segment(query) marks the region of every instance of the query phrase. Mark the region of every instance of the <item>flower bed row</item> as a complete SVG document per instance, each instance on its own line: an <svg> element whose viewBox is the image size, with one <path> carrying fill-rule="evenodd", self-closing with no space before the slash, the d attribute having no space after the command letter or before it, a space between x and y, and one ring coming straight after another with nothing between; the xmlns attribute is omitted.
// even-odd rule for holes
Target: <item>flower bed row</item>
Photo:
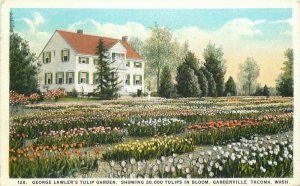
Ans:
<svg viewBox="0 0 300 186"><path fill-rule="evenodd" d="M15 136L19 135L26 136L23 138L33 139L41 136L41 134L47 133L50 131L59 131L63 130L65 131L69 131L76 128L85 128L85 129L104 126L105 127L110 127L114 128L116 127L120 128L121 126L123 129L125 123L129 121L129 119L125 118L119 118L107 119L95 118L91 117L87 118L82 116L76 116L71 118L64 120L66 119L55 118L57 119L41 121L41 123L37 124L28 124L26 121L25 123L10 127L10 136L11 138L15 138ZM31 121L34 122L35 120Z"/></svg>
<svg viewBox="0 0 300 186"><path fill-rule="evenodd" d="M109 177L114 177L118 178L122 177L139 178L176 178L180 177L189 178L234 178L257 177L268 177L279 178L292 176L293 170L293 149L292 142L287 138L273 140L269 138L258 138L256 137L251 140L242 139L237 143L232 143L225 147L213 147L214 151L201 152L199 155L188 154L188 158L180 158L175 154L169 157L162 156L157 158L156 161L146 162L148 161L137 161L133 159L116 163L113 161L109 161L110 169Z"/></svg>
<svg viewBox="0 0 300 186"><path fill-rule="evenodd" d="M149 140L141 141L137 141L126 143L116 145L111 149L107 150L102 156L104 160L122 160L126 159L135 158L136 160L147 159L155 158L161 156L167 156L176 153L180 154L193 151L194 150L194 146L191 138L182 138L171 136L167 136L163 137L157 138L152 138Z"/></svg>
<svg viewBox="0 0 300 186"><path fill-rule="evenodd" d="M109 132L105 133L92 133L81 135L72 136L56 137L55 138L49 137L41 137L36 140L33 144L34 147L42 145L47 145L51 146L55 145L60 146L63 144L65 144L82 143L83 147L88 147L103 144L108 144L120 142L123 140L123 133L119 132Z"/></svg>
<svg viewBox="0 0 300 186"><path fill-rule="evenodd" d="M261 124L251 125L243 124L245 125L236 126L232 127L210 128L206 129L196 130L189 134L188 136L193 139L194 144L208 145L221 144L225 144L229 142L236 141L243 137L248 138L254 134L274 134L287 131L293 129L293 118L288 118L274 122L269 122Z"/></svg>
<svg viewBox="0 0 300 186"><path fill-rule="evenodd" d="M162 135L168 135L180 133L184 131L185 129L185 121L174 118L169 118L171 119L166 118L152 119L151 118L147 120L136 121L132 120L128 125L127 123L127 129L129 136L142 137L146 137Z"/></svg>
<svg viewBox="0 0 300 186"><path fill-rule="evenodd" d="M92 156L85 154L80 151L76 151L76 153L65 153L57 152L49 154L45 152L34 153L27 156L15 157L17 156L11 156L9 162L9 176L12 178L55 178L70 177L74 177L78 174L88 174L89 171L98 170L99 164L99 160L97 156Z"/></svg>
<svg viewBox="0 0 300 186"><path fill-rule="evenodd" d="M263 124L271 122L275 122L292 118L292 113L288 112L289 113L283 113L275 115L264 115L260 117L256 118L247 119L241 120L233 119L235 120L215 121L211 121L204 124L191 124L186 126L187 129L198 130L198 129L217 128L226 127L233 128L239 126L254 126Z"/></svg>

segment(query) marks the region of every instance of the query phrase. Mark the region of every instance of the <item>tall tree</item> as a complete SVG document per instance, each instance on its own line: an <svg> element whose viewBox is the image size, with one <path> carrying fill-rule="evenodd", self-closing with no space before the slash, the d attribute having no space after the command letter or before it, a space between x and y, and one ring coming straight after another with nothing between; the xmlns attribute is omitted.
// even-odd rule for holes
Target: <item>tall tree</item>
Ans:
<svg viewBox="0 0 300 186"><path fill-rule="evenodd" d="M239 82L240 88L244 95L252 95L255 91L257 84L257 79L259 75L260 68L257 63L253 58L247 58L245 62L242 64L240 64L240 71L238 75L240 81Z"/></svg>
<svg viewBox="0 0 300 186"><path fill-rule="evenodd" d="M225 84L225 95L227 96L228 94L232 96L236 96L237 95L237 91L236 84L232 77L230 76Z"/></svg>
<svg viewBox="0 0 300 186"><path fill-rule="evenodd" d="M174 52L172 42L172 35L167 27L159 27L158 24L154 24L156 25L152 28L150 37L145 41L142 54L144 58L146 61L146 68L149 76L155 75L156 77L156 85L157 91L159 91L160 79L161 71L163 67L167 64L171 63L172 59L174 56Z"/></svg>
<svg viewBox="0 0 300 186"><path fill-rule="evenodd" d="M214 79L212 73L209 72L205 67L201 67L200 69L201 73L202 71L207 81L208 89L207 96L209 96L213 97L217 96L216 84Z"/></svg>
<svg viewBox="0 0 300 186"><path fill-rule="evenodd" d="M135 50L135 51L141 55L142 53L143 45L143 41L138 37L131 37L128 42L132 48L133 47Z"/></svg>
<svg viewBox="0 0 300 186"><path fill-rule="evenodd" d="M166 66L162 68L161 78L159 92L158 91L159 96L168 98L176 96L175 95L175 90L174 85L172 81L172 78L170 68L167 66Z"/></svg>
<svg viewBox="0 0 300 186"><path fill-rule="evenodd" d="M201 92L201 97L209 96L208 95L209 91L208 88L208 84L207 79L202 70L200 70L200 66L199 68L200 63L198 59L196 57L193 52L188 51L186 55L186 59L184 60L183 65L185 65L193 70L194 70L194 74L197 76L198 82Z"/></svg>
<svg viewBox="0 0 300 186"><path fill-rule="evenodd" d="M224 90L224 77L226 70L225 65L225 61L223 58L223 53L222 48L217 48L214 43L209 42L205 50L204 51L203 56L205 61L204 64L205 68L212 74L216 84L217 96L223 96Z"/></svg>
<svg viewBox="0 0 300 186"><path fill-rule="evenodd" d="M35 54L31 52L27 41L24 40L19 34L14 32L14 26L13 15L10 11L10 40L9 59L10 81L10 90L16 91L17 93L21 93L27 95L37 91L38 87L38 75L39 65L36 58Z"/></svg>
<svg viewBox="0 0 300 186"><path fill-rule="evenodd" d="M116 72L116 69L112 67L112 64L116 61L111 61L109 55L102 39L100 39L98 45L96 49L96 53L98 56L96 63L97 72L95 73L96 77L95 79L99 79L98 80L99 83L97 87L94 91L95 95L101 99L113 99L118 97L118 92L121 88L120 83L122 83L118 80L118 76Z"/></svg>
<svg viewBox="0 0 300 186"><path fill-rule="evenodd" d="M176 79L177 83L177 93L183 97L199 97L201 96L201 92L197 75L195 73L194 69L197 62L197 60L192 52L188 52L183 62L177 69L177 75Z"/></svg>
<svg viewBox="0 0 300 186"><path fill-rule="evenodd" d="M270 92L268 87L267 86L266 84L263 89L263 95L267 97L271 96L270 95Z"/></svg>
<svg viewBox="0 0 300 186"><path fill-rule="evenodd" d="M278 92L279 92L281 96L293 96L293 65L294 61L293 54L293 49L287 49L285 52L285 58L288 59L284 62L284 66L282 69L283 72L280 74L278 80L277 78L277 83L276 88Z"/></svg>

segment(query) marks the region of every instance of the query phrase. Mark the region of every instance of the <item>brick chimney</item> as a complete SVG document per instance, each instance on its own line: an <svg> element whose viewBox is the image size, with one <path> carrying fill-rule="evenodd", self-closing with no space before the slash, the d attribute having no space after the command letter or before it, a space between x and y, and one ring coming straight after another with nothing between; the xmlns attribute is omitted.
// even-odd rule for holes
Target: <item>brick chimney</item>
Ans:
<svg viewBox="0 0 300 186"><path fill-rule="evenodd" d="M128 37L129 36L122 36L122 41L126 41L127 43Z"/></svg>
<svg viewBox="0 0 300 186"><path fill-rule="evenodd" d="M82 29L78 29L77 32L79 34L83 34L83 30Z"/></svg>

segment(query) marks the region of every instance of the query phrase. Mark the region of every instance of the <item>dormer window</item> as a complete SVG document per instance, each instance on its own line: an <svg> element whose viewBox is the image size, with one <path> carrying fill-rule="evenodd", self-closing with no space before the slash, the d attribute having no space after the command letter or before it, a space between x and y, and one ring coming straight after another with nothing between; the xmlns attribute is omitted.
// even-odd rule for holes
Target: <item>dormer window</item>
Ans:
<svg viewBox="0 0 300 186"><path fill-rule="evenodd" d="M51 61L51 52L43 52L43 63L50 63Z"/></svg>
<svg viewBox="0 0 300 186"><path fill-rule="evenodd" d="M117 53L112 53L112 60L123 60L125 58L124 55L125 54Z"/></svg>
<svg viewBox="0 0 300 186"><path fill-rule="evenodd" d="M61 51L62 62L66 62L69 61L70 51L69 49L65 49Z"/></svg>
<svg viewBox="0 0 300 186"><path fill-rule="evenodd" d="M89 58L87 57L79 57L79 63L85 64L89 64Z"/></svg>

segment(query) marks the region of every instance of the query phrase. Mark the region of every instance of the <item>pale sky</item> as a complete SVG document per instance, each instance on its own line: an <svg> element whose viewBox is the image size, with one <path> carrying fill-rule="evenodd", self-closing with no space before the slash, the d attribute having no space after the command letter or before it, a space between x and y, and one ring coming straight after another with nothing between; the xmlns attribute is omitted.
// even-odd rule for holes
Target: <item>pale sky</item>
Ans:
<svg viewBox="0 0 300 186"><path fill-rule="evenodd" d="M288 48L292 47L292 9L181 9L173 9L164 10L154 9L150 10L108 9L22 9L12 9L15 23L15 31L18 32L28 41L32 51L38 54L42 49L56 29L75 31L78 29L83 29L84 33L116 38L120 38L125 35L132 37L138 37L144 40L149 36L151 27L157 22L161 26L167 26L175 38L181 43L188 41L190 49L193 52L203 61L202 53L209 41L213 42L218 46L222 47L227 68L225 81L231 75L237 82L237 75L239 71L239 64L244 62L248 56L256 60L261 69L258 81L261 85L275 86L275 80L280 72L284 58L284 51Z"/></svg>

